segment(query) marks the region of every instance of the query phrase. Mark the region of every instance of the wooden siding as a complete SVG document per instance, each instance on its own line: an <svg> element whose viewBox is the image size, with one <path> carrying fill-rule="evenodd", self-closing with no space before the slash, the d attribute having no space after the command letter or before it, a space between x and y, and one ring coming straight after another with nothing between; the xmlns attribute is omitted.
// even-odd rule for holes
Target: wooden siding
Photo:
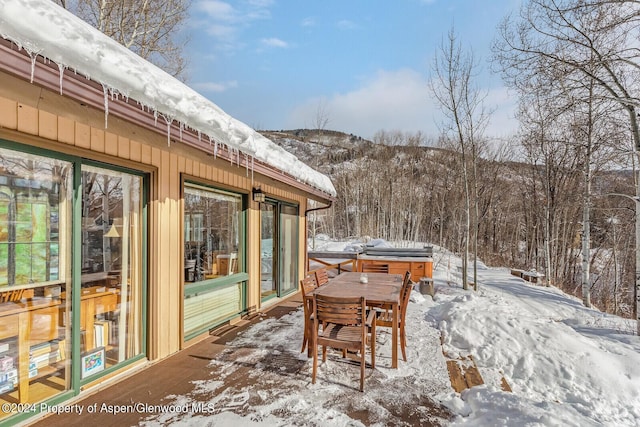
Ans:
<svg viewBox="0 0 640 427"><path fill-rule="evenodd" d="M203 183L228 189L250 195L252 187L259 186L270 197L299 204L299 277L304 274L305 252L305 214L307 194L269 178L214 158L192 148L176 143L168 147L166 138L116 118L109 118L108 129L104 127L105 121L104 112L92 109L8 75L0 73L0 138L134 169L149 173L151 182L149 213L148 304L148 352L151 359L163 358L181 349L183 345L182 328L183 308L182 223L182 182L185 177L194 178ZM247 289L247 307L253 310L260 310L260 286L259 282L260 260L259 224L260 216L258 204L250 200L247 218L247 271L250 277Z"/></svg>

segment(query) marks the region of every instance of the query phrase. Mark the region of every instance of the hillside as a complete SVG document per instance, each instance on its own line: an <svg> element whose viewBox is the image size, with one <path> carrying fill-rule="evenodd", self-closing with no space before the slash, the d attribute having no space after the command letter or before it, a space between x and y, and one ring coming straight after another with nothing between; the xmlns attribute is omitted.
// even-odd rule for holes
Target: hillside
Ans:
<svg viewBox="0 0 640 427"><path fill-rule="evenodd" d="M302 129L294 130L270 131L260 131L260 133L293 154L301 160L315 168L319 171L332 176L336 169L331 167L345 162L349 162L363 157L373 149L373 142L354 135L336 131L326 130L322 131Z"/></svg>

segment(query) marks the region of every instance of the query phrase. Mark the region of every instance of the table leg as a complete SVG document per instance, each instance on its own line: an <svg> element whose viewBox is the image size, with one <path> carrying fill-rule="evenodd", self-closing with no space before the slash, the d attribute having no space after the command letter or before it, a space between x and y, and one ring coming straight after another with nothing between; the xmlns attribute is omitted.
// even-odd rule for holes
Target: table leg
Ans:
<svg viewBox="0 0 640 427"><path fill-rule="evenodd" d="M398 337L399 333L398 332L398 321L399 309L398 305L394 305L393 309L392 332L392 368L398 368Z"/></svg>

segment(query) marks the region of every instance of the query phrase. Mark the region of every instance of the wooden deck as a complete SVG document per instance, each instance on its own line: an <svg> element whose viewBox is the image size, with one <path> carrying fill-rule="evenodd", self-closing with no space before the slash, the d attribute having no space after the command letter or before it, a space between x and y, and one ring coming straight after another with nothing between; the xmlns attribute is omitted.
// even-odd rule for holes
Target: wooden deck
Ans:
<svg viewBox="0 0 640 427"><path fill-rule="evenodd" d="M146 413L121 413L117 415L106 413L88 414L87 407L97 404L98 410L103 404L124 407L137 403L148 405L165 405L169 402L164 399L169 395L184 395L194 390L194 381L207 380L208 364L225 349L225 345L260 318L262 315L254 315L252 319L241 321L238 325L223 327L218 331L219 335L212 335L196 344L128 377L121 381L77 401L64 402L60 404L64 406L81 405L84 409L83 414L74 413L50 415L39 419L31 425L38 427L97 426L106 427L120 427L124 425L137 425L152 414ZM268 317L280 317L296 309L302 303L298 294L264 313Z"/></svg>
<svg viewBox="0 0 640 427"><path fill-rule="evenodd" d="M96 405L99 409L103 404L123 408L138 404L152 406L176 404L171 398L178 396L189 396L206 406L210 396L197 393L199 383L220 379L225 383L218 392L223 395L231 389L231 400L239 390L256 386L255 372L258 368L267 379L261 386L258 380L258 386L275 387L275 391L284 384L291 384L291 380L300 377L310 381L309 371L305 366L309 362L299 358L297 341L293 355L287 352L271 353L266 357L247 362L246 356L259 353L259 348L242 346L237 347L232 343L239 335L258 322L267 318L279 318L298 309L301 303L300 294L296 294L262 314L257 314L235 326L223 328L217 331L218 335L212 335L188 348L109 386L79 400L62 402L61 406L69 407L76 404L85 409L82 414L74 413L52 415L40 419L30 424L39 427L56 427L100 425L104 427L130 425L138 425L153 417L155 423L162 422L156 418L158 411L149 413L131 411L115 415L108 413L88 413L87 408ZM433 399L418 386L408 392L405 399L374 400L371 404L388 410L387 422L396 425L445 425L452 415L443 405ZM366 425L381 422L375 413L356 405L343 408L345 415ZM385 377L374 372L368 380L372 389L382 387ZM219 378L221 370L212 369L211 362L229 363L235 366ZM404 377L386 379L384 387L395 387L406 386ZM346 387L344 394L338 394L336 399L346 399L354 393ZM283 378L282 384L272 383L272 372ZM268 395L272 389L262 389ZM232 401L223 405L236 404Z"/></svg>

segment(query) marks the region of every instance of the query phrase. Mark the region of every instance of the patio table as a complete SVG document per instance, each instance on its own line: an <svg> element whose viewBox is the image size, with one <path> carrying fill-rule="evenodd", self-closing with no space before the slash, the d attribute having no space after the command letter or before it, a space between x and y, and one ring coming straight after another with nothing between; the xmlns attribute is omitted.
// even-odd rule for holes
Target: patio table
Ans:
<svg viewBox="0 0 640 427"><path fill-rule="evenodd" d="M402 285L402 279L401 275L381 273L366 273L368 279L368 283L360 283L360 278L363 273L357 272L345 272L332 279L326 284L315 289L310 295L318 294L320 295L338 297L365 297L367 305L373 307L382 307L388 309L392 312L392 368L397 368L398 364L398 319L400 300L400 296Z"/></svg>

